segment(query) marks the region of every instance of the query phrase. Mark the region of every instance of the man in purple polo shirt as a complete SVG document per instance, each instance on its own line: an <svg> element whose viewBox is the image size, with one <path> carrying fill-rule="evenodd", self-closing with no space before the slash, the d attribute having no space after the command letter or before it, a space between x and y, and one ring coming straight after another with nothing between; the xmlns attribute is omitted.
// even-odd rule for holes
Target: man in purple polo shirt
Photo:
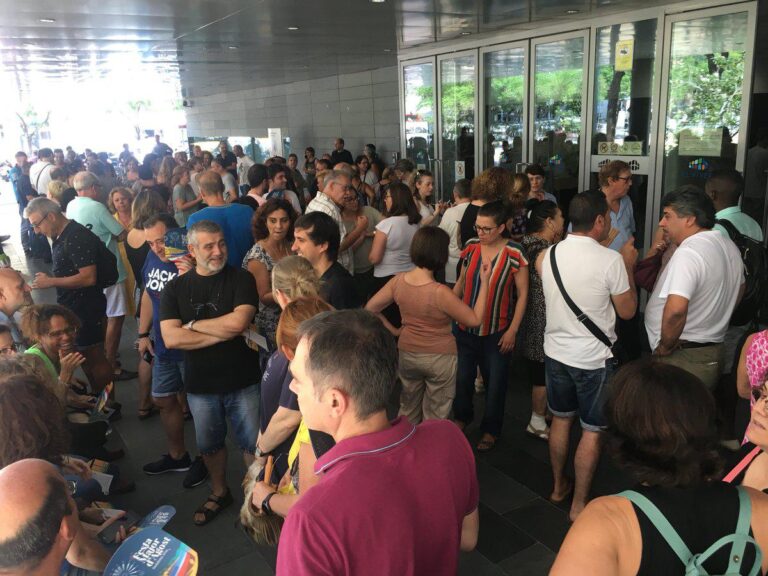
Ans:
<svg viewBox="0 0 768 576"><path fill-rule="evenodd" d="M376 316L359 309L325 313L301 324L300 341L290 368L294 378L290 388L297 394L302 416L309 429L330 433L337 444L317 460L314 471L323 478L295 504L288 515L281 533L277 566L278 575L456 574L459 550L471 551L476 545L479 522L478 509L479 494L473 455L464 435L449 421L429 420L415 427L402 417L389 423L385 408L397 375L397 350L395 341ZM269 494L261 508L269 513Z"/></svg>

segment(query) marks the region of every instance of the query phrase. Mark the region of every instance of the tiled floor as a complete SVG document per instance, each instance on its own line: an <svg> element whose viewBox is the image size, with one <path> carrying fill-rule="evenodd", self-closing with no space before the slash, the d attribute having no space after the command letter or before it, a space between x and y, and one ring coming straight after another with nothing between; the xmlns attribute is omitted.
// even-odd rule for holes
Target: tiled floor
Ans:
<svg viewBox="0 0 768 576"><path fill-rule="evenodd" d="M530 390L523 375L514 373L510 383L503 436L494 451L477 457L477 467L480 484L480 534L477 550L461 557L459 574L471 576L514 574L518 576L546 575L569 526L566 507L553 505L546 499L552 488L546 442L526 436L524 432L530 410ZM116 423L111 445L124 447L127 455L119 464L124 474L137 482L137 492L112 500L116 505L144 513L161 504L171 504L177 508L177 515L166 528L199 552L203 574L214 576L263 575L273 574L276 554L274 549L255 546L235 525L242 497L211 524L201 528L191 523L192 512L204 501L208 493L207 484L188 491L181 486L182 474L148 477L141 472L141 467L164 451L165 443L159 419L155 418L140 423L136 416L136 381L119 383L117 397L124 405L122 420ZM597 472L594 488L595 495L610 493L628 487L628 482L604 458ZM17 238L16 209L7 188L3 187L0 194L0 233L14 233ZM121 353L122 361L132 370L138 358L131 347L135 334L135 322L126 322ZM230 487L237 496L239 484L244 472L242 460L231 446L228 473ZM15 266L32 273L43 265L37 262L28 263L17 257L14 248L15 238L8 249ZM49 290L34 293L36 301L52 302L56 296ZM193 428L190 422L185 430L189 446L194 446ZM469 436L472 443L478 440L476 429L470 428ZM477 396L478 407L481 415L482 396Z"/></svg>

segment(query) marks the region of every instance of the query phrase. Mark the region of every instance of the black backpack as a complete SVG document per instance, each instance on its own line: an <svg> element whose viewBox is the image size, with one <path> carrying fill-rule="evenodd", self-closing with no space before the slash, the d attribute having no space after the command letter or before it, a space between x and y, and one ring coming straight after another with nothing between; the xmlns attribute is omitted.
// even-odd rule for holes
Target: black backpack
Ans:
<svg viewBox="0 0 768 576"><path fill-rule="evenodd" d="M719 219L715 222L725 228L731 239L739 250L744 267L745 275L745 287L743 297L734 310L731 319L730 324L734 326L742 326L758 320L762 310L765 306L766 290L768 286L768 254L762 243L740 233L730 221L723 219Z"/></svg>
<svg viewBox="0 0 768 576"><path fill-rule="evenodd" d="M119 276L116 257L100 239L98 245L96 261L97 273L97 277L96 286L102 290L116 284Z"/></svg>

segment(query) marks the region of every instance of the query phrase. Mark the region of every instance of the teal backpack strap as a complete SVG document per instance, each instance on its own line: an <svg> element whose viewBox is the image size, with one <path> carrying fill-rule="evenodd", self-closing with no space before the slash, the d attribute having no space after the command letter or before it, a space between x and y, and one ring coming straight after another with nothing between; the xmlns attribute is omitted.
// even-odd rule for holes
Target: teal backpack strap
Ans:
<svg viewBox="0 0 768 576"><path fill-rule="evenodd" d="M672 549L680 559L683 564L687 566L693 554L666 518L654 504L647 498L643 495L637 492L629 490L620 493L617 495L628 499L643 511Z"/></svg>

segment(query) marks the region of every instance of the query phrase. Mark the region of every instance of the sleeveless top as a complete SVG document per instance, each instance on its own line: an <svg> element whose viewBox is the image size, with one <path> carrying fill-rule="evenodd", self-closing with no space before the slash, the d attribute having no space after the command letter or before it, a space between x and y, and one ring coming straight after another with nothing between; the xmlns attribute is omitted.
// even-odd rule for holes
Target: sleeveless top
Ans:
<svg viewBox="0 0 768 576"><path fill-rule="evenodd" d="M751 388L758 388L762 386L768 375L768 329L755 334L751 344L747 350L745 359L746 363L746 370ZM750 401L753 405L755 400L751 397Z"/></svg>
<svg viewBox="0 0 768 576"><path fill-rule="evenodd" d="M442 285L435 281L419 286L410 285L404 278L404 272L396 275L394 279L393 290L394 299L400 310L402 321L402 329L398 342L398 349L408 352L457 355L456 341L451 331L451 318L437 306L437 291Z"/></svg>
<svg viewBox="0 0 768 576"><path fill-rule="evenodd" d="M552 244L546 240L533 235L524 235L521 244L529 264L529 287L526 311L520 329L518 340L522 345L522 354L526 359L538 362L544 362L544 335L546 323L546 307L541 277L536 270L535 263L539 254Z"/></svg>
<svg viewBox="0 0 768 576"><path fill-rule="evenodd" d="M145 242L137 249L135 249L126 242L124 243L126 255L138 287L143 291L144 287L143 283L142 270L147 256L149 252L149 245Z"/></svg>
<svg viewBox="0 0 768 576"><path fill-rule="evenodd" d="M678 533L693 554L701 553L720 538L733 533L736 527L739 509L739 497L735 486L719 482L708 482L687 488L635 487L634 490L644 495L657 506ZM632 504L639 523L642 541L642 556L637 576L681 576L684 572L684 566L678 557L645 514ZM726 545L717 551L703 566L711 574L723 574L727 570L730 545ZM755 546L747 545L741 566L750 568L755 560Z"/></svg>

